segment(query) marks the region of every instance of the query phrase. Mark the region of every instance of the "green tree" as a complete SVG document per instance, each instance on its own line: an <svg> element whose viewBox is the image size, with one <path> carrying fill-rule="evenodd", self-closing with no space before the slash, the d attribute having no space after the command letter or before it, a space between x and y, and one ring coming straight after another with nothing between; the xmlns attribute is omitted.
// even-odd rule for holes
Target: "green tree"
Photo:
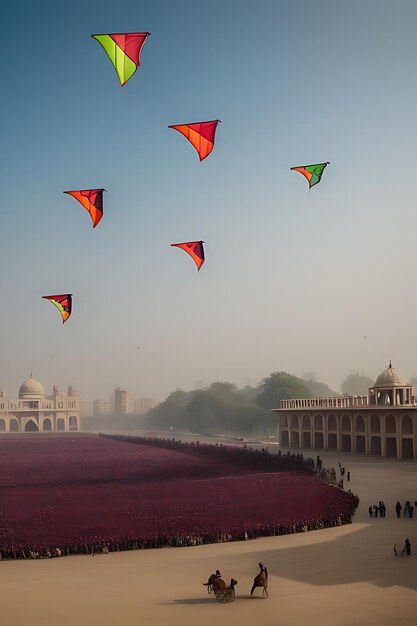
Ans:
<svg viewBox="0 0 417 626"><path fill-rule="evenodd" d="M355 372L351 372L347 377L341 384L341 389L342 393L350 396L359 395L367 395L369 387L373 387L374 381L366 375Z"/></svg>
<svg viewBox="0 0 417 626"><path fill-rule="evenodd" d="M327 384L319 382L315 380L303 380L304 383L314 397L332 397L339 396L340 394L332 390Z"/></svg>
<svg viewBox="0 0 417 626"><path fill-rule="evenodd" d="M410 378L409 383L411 386L417 388L417 374L413 374Z"/></svg>
<svg viewBox="0 0 417 626"><path fill-rule="evenodd" d="M312 394L303 381L297 377L286 372L277 372L271 373L269 377L263 379L259 386L260 392L256 399L257 404L267 409L277 408L281 400L287 399L304 398L312 397Z"/></svg>

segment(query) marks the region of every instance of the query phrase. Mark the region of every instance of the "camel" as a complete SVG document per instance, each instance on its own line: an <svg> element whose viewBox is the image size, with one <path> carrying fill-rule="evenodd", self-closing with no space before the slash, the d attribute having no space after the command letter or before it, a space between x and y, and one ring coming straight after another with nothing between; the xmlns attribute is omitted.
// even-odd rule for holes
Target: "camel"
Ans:
<svg viewBox="0 0 417 626"><path fill-rule="evenodd" d="M268 572L266 566L265 567L261 561L259 564L260 569L260 573L254 578L254 580L250 595L252 596L255 588L260 587L263 589L262 594L262 598L265 593L268 598L268 593L267 589L268 583Z"/></svg>

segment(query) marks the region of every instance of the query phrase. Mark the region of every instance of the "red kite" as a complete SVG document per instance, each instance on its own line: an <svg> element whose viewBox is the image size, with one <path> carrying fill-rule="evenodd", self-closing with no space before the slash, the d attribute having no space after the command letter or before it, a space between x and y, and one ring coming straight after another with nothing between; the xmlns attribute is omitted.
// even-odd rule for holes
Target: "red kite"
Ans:
<svg viewBox="0 0 417 626"><path fill-rule="evenodd" d="M217 125L221 120L215 120L213 121L209 121L197 123L178 125L171 125L169 128L175 129L186 137L198 152L201 161L205 159L210 154L214 147L215 135Z"/></svg>
<svg viewBox="0 0 417 626"><path fill-rule="evenodd" d="M102 197L104 189L89 189L87 190L82 190L64 191L63 193L71 195L83 205L90 214L93 222L93 228L95 228L100 221L103 215L103 199Z"/></svg>
<svg viewBox="0 0 417 626"><path fill-rule="evenodd" d="M72 308L72 294L62 294L58 295L43 296L42 298L46 299L52 302L59 310L62 316L63 323L68 320L71 314Z"/></svg>
<svg viewBox="0 0 417 626"><path fill-rule="evenodd" d="M199 271L205 260L203 244L205 242L201 241L187 242L181 243L171 244L171 246L178 247L182 249L190 255L196 264Z"/></svg>

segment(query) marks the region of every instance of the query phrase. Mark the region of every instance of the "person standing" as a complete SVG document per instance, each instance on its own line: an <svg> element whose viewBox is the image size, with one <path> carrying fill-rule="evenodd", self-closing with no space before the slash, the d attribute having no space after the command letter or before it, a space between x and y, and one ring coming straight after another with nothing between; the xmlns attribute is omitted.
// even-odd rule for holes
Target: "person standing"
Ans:
<svg viewBox="0 0 417 626"><path fill-rule="evenodd" d="M411 544L408 538L406 538L404 544L404 546L401 552L401 557L403 554L405 550L408 556L411 555Z"/></svg>
<svg viewBox="0 0 417 626"><path fill-rule="evenodd" d="M397 518L400 518L401 514L402 507L399 501L398 500L395 506L395 507Z"/></svg>

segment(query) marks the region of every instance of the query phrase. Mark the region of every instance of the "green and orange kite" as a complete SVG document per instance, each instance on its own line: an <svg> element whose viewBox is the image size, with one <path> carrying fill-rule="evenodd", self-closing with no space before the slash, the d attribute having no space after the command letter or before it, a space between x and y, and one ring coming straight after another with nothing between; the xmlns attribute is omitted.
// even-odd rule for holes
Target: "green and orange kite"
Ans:
<svg viewBox="0 0 417 626"><path fill-rule="evenodd" d="M329 163L329 162L324 163L316 164L300 166L290 168L290 169L298 172L305 176L309 184L309 189L320 182L324 170Z"/></svg>
<svg viewBox="0 0 417 626"><path fill-rule="evenodd" d="M137 32L135 33L121 33L101 34L91 35L91 37L97 40L101 45L107 54L116 70L122 88L136 71L140 64L140 56L141 50L146 40L150 34L149 32Z"/></svg>

